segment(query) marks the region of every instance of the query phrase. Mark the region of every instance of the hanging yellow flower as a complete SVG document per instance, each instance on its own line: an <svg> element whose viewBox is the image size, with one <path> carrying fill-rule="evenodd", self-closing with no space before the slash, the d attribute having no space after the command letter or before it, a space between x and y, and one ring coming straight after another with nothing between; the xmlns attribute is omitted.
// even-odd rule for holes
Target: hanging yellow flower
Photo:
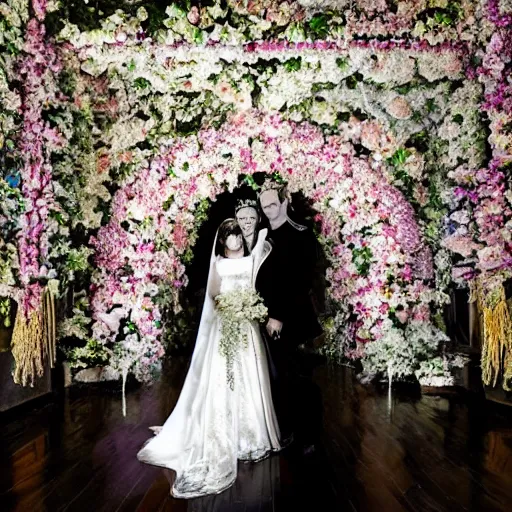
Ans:
<svg viewBox="0 0 512 512"><path fill-rule="evenodd" d="M56 330L54 294L47 288L42 296L42 302L39 309L32 312L27 319L24 314L23 308L18 307L11 343L13 357L15 361L15 368L13 373L14 383L33 386L36 377L41 377L44 372L44 362L47 357L53 368L56 358Z"/></svg>
<svg viewBox="0 0 512 512"><path fill-rule="evenodd" d="M476 292L480 311L482 331L482 350L481 359L482 379L485 385L496 386L498 379L502 377L504 389L508 389L508 381L512 376L512 321L509 308L506 299L504 287L501 285L494 289L492 294L485 293L482 286L478 284Z"/></svg>

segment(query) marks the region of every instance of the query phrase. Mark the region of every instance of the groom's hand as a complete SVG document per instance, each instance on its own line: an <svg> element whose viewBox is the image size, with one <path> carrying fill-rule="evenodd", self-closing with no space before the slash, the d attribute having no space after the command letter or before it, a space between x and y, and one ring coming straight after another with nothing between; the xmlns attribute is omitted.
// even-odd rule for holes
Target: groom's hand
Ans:
<svg viewBox="0 0 512 512"><path fill-rule="evenodd" d="M271 338L279 338L282 328L283 324L281 321L271 318L270 317L267 323L266 328L266 329L268 333Z"/></svg>

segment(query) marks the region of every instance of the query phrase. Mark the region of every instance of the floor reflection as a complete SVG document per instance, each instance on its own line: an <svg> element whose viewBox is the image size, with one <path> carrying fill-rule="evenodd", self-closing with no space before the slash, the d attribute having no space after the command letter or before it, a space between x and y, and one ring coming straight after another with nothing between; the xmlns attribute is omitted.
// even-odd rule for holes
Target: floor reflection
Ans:
<svg viewBox="0 0 512 512"><path fill-rule="evenodd" d="M485 468L490 472L499 475L512 475L512 432L509 430L495 430L497 431L492 431L487 434L487 455L485 459Z"/></svg>
<svg viewBox="0 0 512 512"><path fill-rule="evenodd" d="M249 512L258 512L262 510L272 510L272 505L279 496L280 488L280 470L279 457L274 456L255 464L239 464L237 480L233 486L221 494L191 500L188 505L188 512L221 512L232 509L237 504L243 505L242 510Z"/></svg>
<svg viewBox="0 0 512 512"><path fill-rule="evenodd" d="M362 386L348 369L326 366L315 368L312 381L306 379L301 390L303 416L301 437L305 440L314 434L316 450L305 456L297 442L295 448L255 464L240 464L237 483L222 494L189 501L172 499L169 480L161 469L142 464L136 458L136 453L151 434L147 427L164 422L178 395L186 367L169 369L168 380L152 388L138 387L128 392L128 416L122 417L120 392L116 389L74 388L47 407L0 420L0 511L53 512L68 510L74 512L244 512L322 511L399 512L421 511L450 512L511 511L512 507L512 409L494 409L473 395L455 395L442 398L393 389L390 402L386 388Z"/></svg>
<svg viewBox="0 0 512 512"><path fill-rule="evenodd" d="M49 452L48 445L47 432L41 432L32 439L12 453L7 460L3 460L3 471L7 470L10 477L9 483L5 482L2 486L9 485L11 492L11 496L7 496L7 501L2 497L3 506L9 506L9 502L12 501L12 510L21 512L25 512L31 509L31 504L41 502L45 477L44 473L46 466ZM7 462L8 468L4 466Z"/></svg>

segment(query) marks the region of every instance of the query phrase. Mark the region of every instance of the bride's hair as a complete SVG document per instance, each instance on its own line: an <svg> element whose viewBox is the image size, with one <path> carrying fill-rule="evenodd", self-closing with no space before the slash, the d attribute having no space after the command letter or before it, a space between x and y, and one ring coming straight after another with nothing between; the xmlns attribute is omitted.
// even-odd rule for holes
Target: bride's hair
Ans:
<svg viewBox="0 0 512 512"><path fill-rule="evenodd" d="M227 238L231 235L242 236L242 232L239 225L235 219L226 219L220 224L218 231L216 246L214 254L224 256L225 245Z"/></svg>

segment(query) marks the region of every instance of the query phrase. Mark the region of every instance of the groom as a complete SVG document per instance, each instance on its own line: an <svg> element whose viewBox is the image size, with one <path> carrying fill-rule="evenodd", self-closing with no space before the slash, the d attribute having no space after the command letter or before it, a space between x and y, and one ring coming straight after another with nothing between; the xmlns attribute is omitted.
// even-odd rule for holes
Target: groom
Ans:
<svg viewBox="0 0 512 512"><path fill-rule="evenodd" d="M256 287L269 311L269 319L265 329L271 359L275 370L274 389L273 395L284 445L292 441L295 430L301 426L306 418L299 417L299 407L300 371L297 350L298 346L319 336L322 332L314 311L310 296L313 281L316 256L316 240L313 233L306 227L298 224L289 218L287 212L289 201L285 186L266 180L259 195L260 206L270 225L268 238L272 244L272 250L268 258L263 262L257 276ZM306 445L311 444L306 431L301 441Z"/></svg>

